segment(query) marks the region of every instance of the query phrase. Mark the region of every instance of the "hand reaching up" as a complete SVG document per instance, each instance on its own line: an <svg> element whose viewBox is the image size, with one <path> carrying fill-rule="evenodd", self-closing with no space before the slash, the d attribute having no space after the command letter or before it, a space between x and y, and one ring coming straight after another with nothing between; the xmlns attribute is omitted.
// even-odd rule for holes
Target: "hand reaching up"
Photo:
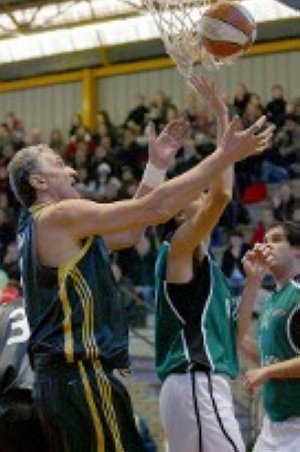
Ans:
<svg viewBox="0 0 300 452"><path fill-rule="evenodd" d="M227 129L229 120L228 117L228 109L223 100L216 92L214 84L210 84L206 81L204 77L197 74L193 73L189 79L189 83L197 93L201 95L216 116L217 124L217 142L219 145L224 134Z"/></svg>
<svg viewBox="0 0 300 452"><path fill-rule="evenodd" d="M233 163L244 159L250 156L253 156L262 153L270 144L273 136L274 126L272 125L263 130L263 127L266 122L266 117L263 116L255 122L252 126L245 130L241 131L240 119L236 116L233 120L225 133L220 146L220 150L227 162Z"/></svg>
<svg viewBox="0 0 300 452"><path fill-rule="evenodd" d="M146 133L149 149L149 161L156 167L160 169L167 169L178 151L182 146L187 136L189 128L189 123L185 119L181 118L170 122L163 130L157 138L153 123L149 124L146 129Z"/></svg>

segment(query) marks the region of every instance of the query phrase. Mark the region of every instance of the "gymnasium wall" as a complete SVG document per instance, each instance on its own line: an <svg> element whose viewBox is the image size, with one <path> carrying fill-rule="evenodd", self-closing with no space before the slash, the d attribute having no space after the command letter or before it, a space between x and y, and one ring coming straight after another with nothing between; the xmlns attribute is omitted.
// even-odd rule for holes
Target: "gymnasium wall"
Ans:
<svg viewBox="0 0 300 452"><path fill-rule="evenodd" d="M32 129L36 127L41 128L43 141L48 142L50 132L53 127L57 127L67 132L74 112L81 111L82 105L82 86L80 82L56 84L43 87L25 89L4 93L0 93L0 119L2 120L7 112L14 111L16 115L22 119L26 132L30 135ZM30 139L29 135L26 139Z"/></svg>
<svg viewBox="0 0 300 452"><path fill-rule="evenodd" d="M34 126L42 129L43 141L48 141L49 133L53 127L59 127L67 133L74 112L82 111L85 103L82 81L78 75L77 81L69 81L62 83L56 80L54 84L33 88L34 82L28 89L25 82L21 89L10 91L0 90L0 120L2 120L7 112L13 111L23 120L26 131L30 132ZM174 67L156 70L144 70L131 74L130 65L126 65L128 74L111 76L109 67L103 75L102 69L95 69L95 76L101 72L101 78L96 79L97 95L97 107L108 111L116 124L121 124L132 105L136 93L141 92L151 99L159 89L163 89L174 101L176 105L181 106L185 96L189 91L182 78ZM264 102L269 98L271 85L278 82L283 85L288 100L300 95L299 86L299 71L300 51L291 51L243 58L230 67L222 68L217 72L210 74L215 80L219 90L232 96L235 86L240 82L244 82L250 89L262 95Z"/></svg>
<svg viewBox="0 0 300 452"><path fill-rule="evenodd" d="M250 91L254 91L262 95L263 101L269 99L271 86L278 82L282 84L287 98L291 99L300 95L299 85L300 57L300 52L287 52L281 53L243 58L233 65L210 74L216 82L216 86L222 91L232 95L235 87L239 82L243 82L249 87ZM186 94L189 90L175 68L170 68L162 70L143 72L133 74L104 78L98 81L98 103L102 109L107 110L116 123L121 124L131 106L136 93L140 92L152 97L160 88L169 94L177 106L181 105Z"/></svg>

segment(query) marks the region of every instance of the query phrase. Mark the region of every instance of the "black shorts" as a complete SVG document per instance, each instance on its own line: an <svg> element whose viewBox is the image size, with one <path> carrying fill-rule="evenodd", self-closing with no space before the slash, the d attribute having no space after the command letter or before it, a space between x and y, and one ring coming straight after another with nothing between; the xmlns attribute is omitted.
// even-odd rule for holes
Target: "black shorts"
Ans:
<svg viewBox="0 0 300 452"><path fill-rule="evenodd" d="M41 419L51 452L143 452L144 448L136 426L130 399L125 387L114 375L112 371L103 370L100 361L90 362L81 361L76 364L47 368L37 372L34 388L34 399Z"/></svg>
<svg viewBox="0 0 300 452"><path fill-rule="evenodd" d="M25 394L21 391L15 391L14 394L10 394L0 398L0 452L47 452L46 442L38 416L30 395Z"/></svg>

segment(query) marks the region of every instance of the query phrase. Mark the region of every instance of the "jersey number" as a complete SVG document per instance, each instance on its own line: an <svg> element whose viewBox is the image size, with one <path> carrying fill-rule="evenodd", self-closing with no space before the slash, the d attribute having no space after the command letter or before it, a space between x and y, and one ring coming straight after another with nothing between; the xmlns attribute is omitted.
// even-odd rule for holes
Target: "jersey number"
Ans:
<svg viewBox="0 0 300 452"><path fill-rule="evenodd" d="M11 337L8 339L7 344L10 345L18 343L26 342L29 338L30 333L28 324L24 308L17 308L9 315L9 319L11 324Z"/></svg>

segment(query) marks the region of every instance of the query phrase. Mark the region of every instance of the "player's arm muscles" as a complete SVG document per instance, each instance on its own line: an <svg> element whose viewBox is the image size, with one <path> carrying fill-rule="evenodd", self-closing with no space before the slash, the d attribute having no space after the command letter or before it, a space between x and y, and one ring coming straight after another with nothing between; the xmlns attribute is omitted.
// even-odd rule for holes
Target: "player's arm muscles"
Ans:
<svg viewBox="0 0 300 452"><path fill-rule="evenodd" d="M129 231L125 231L105 234L103 236L107 249L111 251L118 250L126 248L135 246L140 241L145 230L145 227L137 227L139 228L134 228ZM133 199L139 199L150 193L153 189L142 183L141 183Z"/></svg>
<svg viewBox="0 0 300 452"><path fill-rule="evenodd" d="M95 235L103 235L111 233L121 232L145 227L149 225L155 225L168 220L189 203L208 185L210 180L224 164L224 158L222 159L218 150L187 172L165 183L155 190L139 199L121 201L108 204L99 204L86 200L65 200L48 207L40 221L47 228L55 228L57 232L67 233L75 239L80 239Z"/></svg>
<svg viewBox="0 0 300 452"><path fill-rule="evenodd" d="M193 252L200 243L206 241L216 225L227 204L232 199L233 168L231 167L224 171L214 185L213 183L210 190L207 194L202 194L200 198L197 212L190 219L186 221L180 226L172 237L168 259L167 281L175 283L184 283L189 281L192 277L192 260Z"/></svg>

